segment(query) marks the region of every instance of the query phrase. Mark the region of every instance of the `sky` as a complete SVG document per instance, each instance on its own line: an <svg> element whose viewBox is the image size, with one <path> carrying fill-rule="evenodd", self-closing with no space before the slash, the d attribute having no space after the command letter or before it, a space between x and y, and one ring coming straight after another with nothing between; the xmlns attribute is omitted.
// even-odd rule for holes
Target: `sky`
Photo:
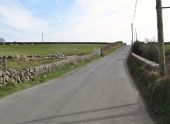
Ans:
<svg viewBox="0 0 170 124"><path fill-rule="evenodd" d="M11 42L16 41L34 42L35 41L41 42L41 37L42 31L44 34L44 41L48 42L106 42L123 41L127 43L131 43L131 22L133 22L135 2L135 0L0 0L0 37L2 37L7 41ZM139 40L144 41L147 39L153 40L153 39L157 40L157 31L156 10L155 8L156 0L138 0L136 15L134 22L134 28L136 29ZM167 10L163 10L164 28L164 33L165 41L170 41L170 9L165 9ZM164 6L170 6L170 0L162 0Z"/></svg>

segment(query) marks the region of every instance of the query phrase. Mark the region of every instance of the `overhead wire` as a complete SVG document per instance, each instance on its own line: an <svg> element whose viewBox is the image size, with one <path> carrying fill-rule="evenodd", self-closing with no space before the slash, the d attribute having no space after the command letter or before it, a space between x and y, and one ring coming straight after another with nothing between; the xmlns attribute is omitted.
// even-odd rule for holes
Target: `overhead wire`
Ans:
<svg viewBox="0 0 170 124"><path fill-rule="evenodd" d="M137 10L138 0L136 0L135 3L134 11L133 22L132 20L133 24L135 22L136 14Z"/></svg>

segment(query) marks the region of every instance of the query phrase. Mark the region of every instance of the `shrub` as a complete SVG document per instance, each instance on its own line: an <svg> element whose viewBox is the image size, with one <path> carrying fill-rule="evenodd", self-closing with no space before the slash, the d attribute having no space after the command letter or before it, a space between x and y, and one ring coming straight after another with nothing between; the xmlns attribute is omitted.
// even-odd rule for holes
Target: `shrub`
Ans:
<svg viewBox="0 0 170 124"><path fill-rule="evenodd" d="M158 47L156 43L151 43L153 44L147 44L145 45L146 49L146 53L144 54L147 54L143 56L150 60L156 62L158 62Z"/></svg>
<svg viewBox="0 0 170 124"><path fill-rule="evenodd" d="M138 61L131 56L129 56L128 61L128 65L130 72L132 75L134 79L137 86L140 90L144 99L145 99L148 106L150 110L154 116L157 121L161 123L159 124L170 124L170 85L170 77L159 77L159 76L158 72L156 72L148 70L141 65Z"/></svg>
<svg viewBox="0 0 170 124"><path fill-rule="evenodd" d="M132 52L133 52L138 55L150 60L151 61L158 62L158 50L157 43L153 42L151 42L145 43L143 42L138 41L134 43L132 47Z"/></svg>
<svg viewBox="0 0 170 124"><path fill-rule="evenodd" d="M137 41L133 44L132 48L132 52L133 52L138 55L141 56L142 54L144 42L141 42Z"/></svg>

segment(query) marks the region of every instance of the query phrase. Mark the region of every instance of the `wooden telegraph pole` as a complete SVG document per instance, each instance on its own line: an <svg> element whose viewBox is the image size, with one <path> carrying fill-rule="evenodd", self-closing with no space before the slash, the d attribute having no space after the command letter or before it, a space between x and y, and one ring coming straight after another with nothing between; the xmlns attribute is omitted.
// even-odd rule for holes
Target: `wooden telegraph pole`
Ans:
<svg viewBox="0 0 170 124"><path fill-rule="evenodd" d="M131 23L131 27L132 39L132 44L133 46L134 38L134 32L133 23Z"/></svg>
<svg viewBox="0 0 170 124"><path fill-rule="evenodd" d="M165 57L165 53L164 42L163 25L162 9L162 1L160 0L156 0L156 4L157 16L157 21L158 37L158 41L159 49L158 47L159 51L159 71L161 76L164 76L166 73Z"/></svg>
<svg viewBox="0 0 170 124"><path fill-rule="evenodd" d="M134 40L138 41L138 37L137 30L135 28L135 33L136 39Z"/></svg>

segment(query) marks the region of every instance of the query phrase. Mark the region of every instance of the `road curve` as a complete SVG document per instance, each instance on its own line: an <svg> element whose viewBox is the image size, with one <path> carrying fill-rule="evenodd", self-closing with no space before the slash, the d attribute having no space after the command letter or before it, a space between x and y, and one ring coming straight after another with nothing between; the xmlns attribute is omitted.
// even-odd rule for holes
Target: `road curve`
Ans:
<svg viewBox="0 0 170 124"><path fill-rule="evenodd" d="M11 95L0 100L0 124L153 124L153 122L146 111L144 104L137 90L134 85L132 80L128 73L126 65L126 61L127 57L130 47L126 46L119 49L110 55L98 60L91 63L66 75L54 80L48 82Z"/></svg>

